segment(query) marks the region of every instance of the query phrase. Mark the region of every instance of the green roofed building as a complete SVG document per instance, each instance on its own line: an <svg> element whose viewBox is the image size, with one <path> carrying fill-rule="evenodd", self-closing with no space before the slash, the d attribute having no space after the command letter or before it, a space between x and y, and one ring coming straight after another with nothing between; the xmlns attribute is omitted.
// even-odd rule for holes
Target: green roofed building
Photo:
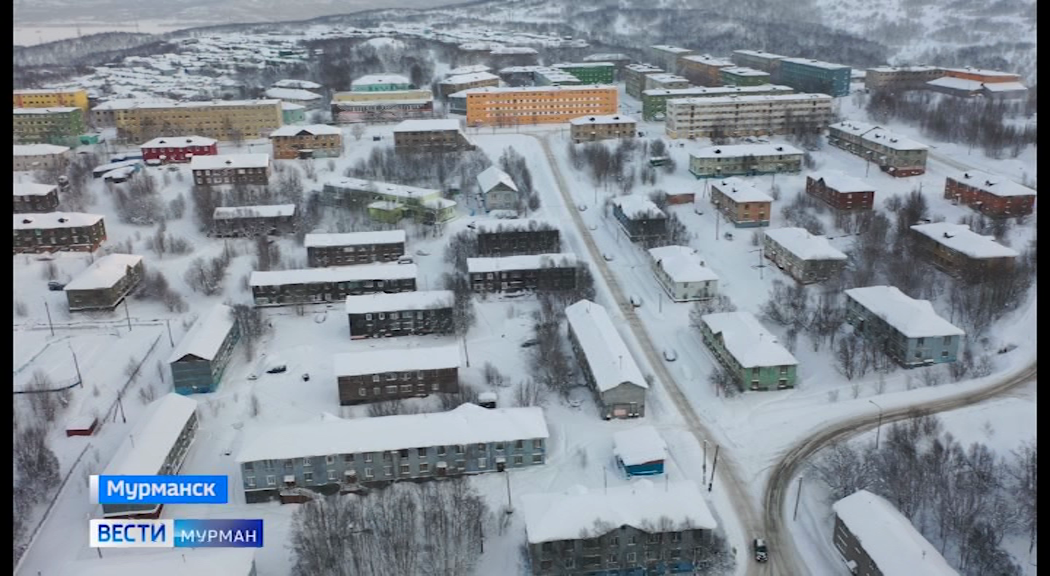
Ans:
<svg viewBox="0 0 1050 576"><path fill-rule="evenodd" d="M790 94L794 92L792 88L785 86L766 84L755 86L695 87L679 89L658 89L646 90L642 92L642 101L643 105L642 114L645 121L659 121L665 118L667 100L677 98L712 97L734 95Z"/></svg>
<svg viewBox="0 0 1050 576"><path fill-rule="evenodd" d="M787 58L780 61L778 81L795 89L802 92L821 93L830 95L834 97L841 97L849 94L849 90L852 70L849 66L801 58Z"/></svg>
<svg viewBox="0 0 1050 576"><path fill-rule="evenodd" d="M562 70L574 76L583 84L612 84L614 81L616 66L610 62L582 62L580 63L561 63L552 65L551 67Z"/></svg>
<svg viewBox="0 0 1050 576"><path fill-rule="evenodd" d="M770 74L763 71L745 67L732 67L728 68L722 68L719 72L723 85L732 86L756 86L770 83Z"/></svg>

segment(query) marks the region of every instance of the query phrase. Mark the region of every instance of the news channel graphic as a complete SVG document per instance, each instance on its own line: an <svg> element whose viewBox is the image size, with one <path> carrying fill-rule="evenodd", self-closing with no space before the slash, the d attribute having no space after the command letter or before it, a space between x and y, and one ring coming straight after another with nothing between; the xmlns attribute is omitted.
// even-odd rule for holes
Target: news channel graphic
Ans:
<svg viewBox="0 0 1050 576"><path fill-rule="evenodd" d="M91 475L89 483L91 503L107 505L208 504L225 504L229 502L229 488L227 476L222 475L170 476L137 476L131 475L121 476Z"/></svg>
<svg viewBox="0 0 1050 576"><path fill-rule="evenodd" d="M97 548L261 548L263 544L263 519L174 519L152 520L118 519L91 519L90 524L90 547Z"/></svg>

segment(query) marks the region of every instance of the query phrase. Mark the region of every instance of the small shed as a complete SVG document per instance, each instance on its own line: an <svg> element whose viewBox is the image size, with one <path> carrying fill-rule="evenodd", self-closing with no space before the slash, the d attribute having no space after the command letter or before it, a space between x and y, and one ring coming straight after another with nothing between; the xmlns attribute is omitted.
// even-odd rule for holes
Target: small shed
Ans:
<svg viewBox="0 0 1050 576"><path fill-rule="evenodd" d="M79 436L92 436L97 426L97 418L89 415L76 417L70 420L66 427L66 437Z"/></svg>
<svg viewBox="0 0 1050 576"><path fill-rule="evenodd" d="M662 474L664 470L664 462L667 456L667 445L654 427L646 425L614 433L614 451L618 465L623 469L628 476L645 476Z"/></svg>
<svg viewBox="0 0 1050 576"><path fill-rule="evenodd" d="M497 408L497 395L493 392L483 392L478 395L478 405L484 408L493 409Z"/></svg>

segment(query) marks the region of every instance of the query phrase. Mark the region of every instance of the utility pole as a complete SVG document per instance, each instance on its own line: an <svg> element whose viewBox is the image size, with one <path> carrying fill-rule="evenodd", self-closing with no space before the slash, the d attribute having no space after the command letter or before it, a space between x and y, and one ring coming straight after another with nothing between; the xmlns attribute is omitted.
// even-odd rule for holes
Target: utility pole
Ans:
<svg viewBox="0 0 1050 576"><path fill-rule="evenodd" d="M170 345L174 348L174 344L172 334L170 327L170 319L165 319L165 321L169 338Z"/></svg>
<svg viewBox="0 0 1050 576"><path fill-rule="evenodd" d="M706 471L707 465L706 467L707 459L707 449L708 443L705 438L703 442L703 452L702 475L702 484L706 484L707 480Z"/></svg>
<svg viewBox="0 0 1050 576"><path fill-rule="evenodd" d="M873 401L869 399L868 402L876 406L879 410L879 416L878 420L876 442L875 449L878 450L880 435L881 431L882 411L881 407Z"/></svg>
<svg viewBox="0 0 1050 576"><path fill-rule="evenodd" d="M55 333L53 328L52 319L49 311L49 307L46 298L44 300L45 309L47 314L51 336L54 337Z"/></svg>
<svg viewBox="0 0 1050 576"><path fill-rule="evenodd" d="M508 515L513 514L514 510L513 509L511 494L511 488L509 476L509 470L505 469L504 474L506 478L506 483L508 502L507 513Z"/></svg>
<svg viewBox="0 0 1050 576"><path fill-rule="evenodd" d="M124 300L124 304L126 315L129 331L129 333L132 329L132 327L130 319L130 315L128 310L127 297L125 297Z"/></svg>
<svg viewBox="0 0 1050 576"><path fill-rule="evenodd" d="M465 337L465 333L462 337L464 352L466 363L466 367L470 367L469 358L469 354Z"/></svg>
<svg viewBox="0 0 1050 576"><path fill-rule="evenodd" d="M716 445L710 480L708 487L708 491L711 492L713 486L713 482L715 474L715 470L717 466L717 463L719 451L719 445Z"/></svg>
<svg viewBox="0 0 1050 576"><path fill-rule="evenodd" d="M793 521L797 520L797 514L799 506L802 484L803 476L800 474L799 479L798 488L796 500L796 505L794 510Z"/></svg>
<svg viewBox="0 0 1050 576"><path fill-rule="evenodd" d="M72 355L77 377L79 383L81 388L83 388L83 382L77 359L74 351L71 345L67 343L70 349Z"/></svg>
<svg viewBox="0 0 1050 576"><path fill-rule="evenodd" d="M118 392L117 398L117 402L122 420L122 423L126 423L126 417L123 408L122 404L121 393ZM132 444L133 446L133 439Z"/></svg>

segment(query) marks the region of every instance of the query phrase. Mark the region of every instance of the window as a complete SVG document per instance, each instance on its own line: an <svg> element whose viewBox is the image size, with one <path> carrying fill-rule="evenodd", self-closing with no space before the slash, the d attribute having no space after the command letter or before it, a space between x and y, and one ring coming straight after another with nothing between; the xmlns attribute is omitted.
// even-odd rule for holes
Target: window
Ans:
<svg viewBox="0 0 1050 576"><path fill-rule="evenodd" d="M522 440L516 440L514 446L515 450L522 450L524 447L524 441Z"/></svg>
<svg viewBox="0 0 1050 576"><path fill-rule="evenodd" d="M479 469L483 469L487 468L487 458L483 457L477 459L478 467Z"/></svg>
<svg viewBox="0 0 1050 576"><path fill-rule="evenodd" d="M334 464L336 459L334 455L330 455L326 456L326 464Z"/></svg>
<svg viewBox="0 0 1050 576"><path fill-rule="evenodd" d="M495 445L495 449L498 451L503 451L504 449L504 443L502 442L497 442Z"/></svg>
<svg viewBox="0 0 1050 576"><path fill-rule="evenodd" d="M309 484L313 482L313 473L311 472L304 472L304 483Z"/></svg>
<svg viewBox="0 0 1050 576"><path fill-rule="evenodd" d="M359 396L363 397L366 396L367 390L366 388L362 387L358 389Z"/></svg>
<svg viewBox="0 0 1050 576"><path fill-rule="evenodd" d="M537 450L543 449L544 445L544 440L542 439L535 439L531 442L533 442L533 448Z"/></svg>
<svg viewBox="0 0 1050 576"><path fill-rule="evenodd" d="M373 374L372 377L372 381L375 382L379 382L380 380L380 378L378 374Z"/></svg>
<svg viewBox="0 0 1050 576"><path fill-rule="evenodd" d="M373 314L369 313L365 315L365 319L370 321L371 319L372 321L372 315Z"/></svg>
<svg viewBox="0 0 1050 576"><path fill-rule="evenodd" d="M275 476L273 475L269 475L266 477L267 485L270 486L274 486L275 484Z"/></svg>
<svg viewBox="0 0 1050 576"><path fill-rule="evenodd" d="M916 342L917 346L923 346L925 338L919 337Z"/></svg>
<svg viewBox="0 0 1050 576"><path fill-rule="evenodd" d="M246 462L244 465L244 471L247 472L252 472L254 468L254 466L252 462Z"/></svg>
<svg viewBox="0 0 1050 576"><path fill-rule="evenodd" d="M417 451L417 456L423 458L427 456L427 448L418 448Z"/></svg>
<svg viewBox="0 0 1050 576"><path fill-rule="evenodd" d="M407 475L410 474L410 466L408 463L404 463L400 465L399 470L399 474L403 475Z"/></svg>
<svg viewBox="0 0 1050 576"><path fill-rule="evenodd" d="M330 470L329 472L328 470L328 481L331 482L335 482L336 480L336 473L334 470Z"/></svg>
<svg viewBox="0 0 1050 576"><path fill-rule="evenodd" d="M637 554L634 552L628 552L626 556L626 562L634 564L637 560Z"/></svg>
<svg viewBox="0 0 1050 576"><path fill-rule="evenodd" d="M397 312L393 312L391 313L390 314L390 319L395 320L399 319L399 315Z"/></svg>
<svg viewBox="0 0 1050 576"><path fill-rule="evenodd" d="M374 478L373 468L367 467L369 468L365 468L364 475L366 479L370 479Z"/></svg>
<svg viewBox="0 0 1050 576"><path fill-rule="evenodd" d="M946 345L950 345L952 342L952 336L945 336L943 339L943 344Z"/></svg>
<svg viewBox="0 0 1050 576"><path fill-rule="evenodd" d="M312 466L311 459L309 458L303 458L303 466L304 468L308 468Z"/></svg>
<svg viewBox="0 0 1050 576"><path fill-rule="evenodd" d="M369 453L365 455L365 459L363 460L367 463L369 463L373 462L373 453Z"/></svg>
<svg viewBox="0 0 1050 576"><path fill-rule="evenodd" d="M464 452L464 446L462 445L456 445L455 448L455 453L458 454L463 454Z"/></svg>
<svg viewBox="0 0 1050 576"><path fill-rule="evenodd" d="M532 463L535 464L542 464L543 460L543 456L539 454L535 454L532 458Z"/></svg>
<svg viewBox="0 0 1050 576"><path fill-rule="evenodd" d="M648 543L653 544L660 543L662 538L662 534L658 533L648 535Z"/></svg>
<svg viewBox="0 0 1050 576"><path fill-rule="evenodd" d="M520 466L523 465L524 460L522 456L518 455L520 456L514 456L514 465Z"/></svg>
<svg viewBox="0 0 1050 576"><path fill-rule="evenodd" d="M681 533L679 532L674 532L670 534L670 539L672 543L677 543L681 541Z"/></svg>
<svg viewBox="0 0 1050 576"><path fill-rule="evenodd" d="M256 486L256 482L254 478L250 477L246 479L246 484L248 488L253 488Z"/></svg>
<svg viewBox="0 0 1050 576"><path fill-rule="evenodd" d="M635 535L631 535L628 540L628 544L629 546L633 546L637 544L637 536Z"/></svg>
<svg viewBox="0 0 1050 576"><path fill-rule="evenodd" d="M397 374L394 372L390 372L386 374L386 380L389 381L393 381L397 379Z"/></svg>
<svg viewBox="0 0 1050 576"><path fill-rule="evenodd" d="M354 454L344 454L343 456L344 462L350 463L354 462Z"/></svg>

